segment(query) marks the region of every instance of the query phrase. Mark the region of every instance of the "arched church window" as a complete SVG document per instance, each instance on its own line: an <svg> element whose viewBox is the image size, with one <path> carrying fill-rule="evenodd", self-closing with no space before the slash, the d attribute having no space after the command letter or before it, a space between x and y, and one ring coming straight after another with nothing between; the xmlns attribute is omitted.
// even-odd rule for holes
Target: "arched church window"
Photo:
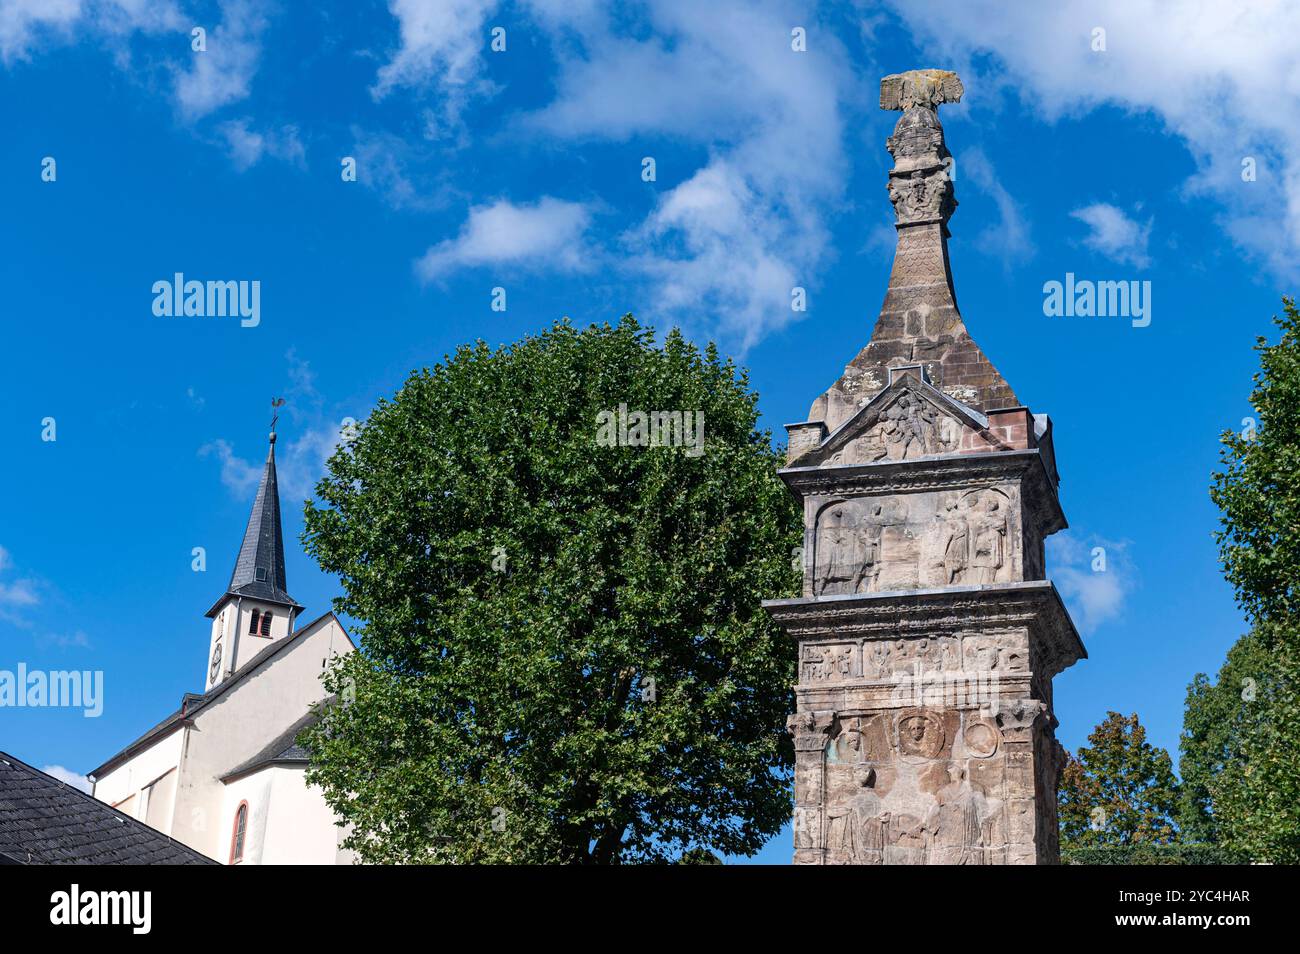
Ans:
<svg viewBox="0 0 1300 954"><path fill-rule="evenodd" d="M270 638L271 633L271 623L273 614L269 611L268 611L263 614L261 622L261 636Z"/></svg>
<svg viewBox="0 0 1300 954"><path fill-rule="evenodd" d="M249 632L250 635L258 635L259 629L259 611L255 609L251 613Z"/></svg>
<svg viewBox="0 0 1300 954"><path fill-rule="evenodd" d="M248 813L248 804L245 800L239 806L236 813L232 835L232 842L230 858L230 865L242 861L244 850Z"/></svg>

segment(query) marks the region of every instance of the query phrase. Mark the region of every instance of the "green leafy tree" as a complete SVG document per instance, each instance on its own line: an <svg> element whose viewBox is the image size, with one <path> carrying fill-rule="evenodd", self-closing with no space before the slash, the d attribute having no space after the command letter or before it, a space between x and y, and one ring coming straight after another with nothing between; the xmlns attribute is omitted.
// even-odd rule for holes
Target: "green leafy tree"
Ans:
<svg viewBox="0 0 1300 954"><path fill-rule="evenodd" d="M1216 534L1226 578L1233 587L1239 602L1253 622L1300 620L1300 492L1300 314L1291 298L1284 298L1284 316L1274 319L1282 333L1280 342L1272 346L1261 336L1255 345L1261 360L1250 401L1257 417L1238 432L1226 432L1222 438L1222 471L1214 474L1211 496L1222 512L1221 528ZM1290 624L1281 631L1265 635L1285 635L1293 640L1297 629Z"/></svg>
<svg viewBox="0 0 1300 954"><path fill-rule="evenodd" d="M801 517L776 472L781 460L757 425L756 400L745 375L709 346L702 353L675 331L657 348L653 332L627 316L617 324L577 329L566 321L508 347L465 346L436 367L413 373L394 399L381 401L354 438L334 455L306 510L305 545L324 570L340 576L344 593L336 607L357 621L362 650L330 668L325 682L342 702L326 708L306 739L315 756L309 776L351 828L346 843L368 862L619 863L753 853L789 820L792 750L783 722L793 708L794 646L762 612L761 600L795 592L799 579L791 556L801 542ZM621 408L646 411L692 411L703 419L701 454L689 446L607 446L599 427Z"/></svg>
<svg viewBox="0 0 1300 954"><path fill-rule="evenodd" d="M1233 645L1215 683L1199 673L1189 687L1181 746L1180 769L1184 784L1179 822L1195 840L1214 843L1262 862L1300 864L1300 685L1300 667L1289 638L1263 635L1269 624L1262 624Z"/></svg>
<svg viewBox="0 0 1300 954"><path fill-rule="evenodd" d="M1080 747L1077 756L1068 758L1058 791L1062 849L1069 849L1171 842L1176 835L1174 818L1178 805L1178 790L1167 751L1149 744L1136 714L1126 717L1110 711L1089 736L1089 746Z"/></svg>
<svg viewBox="0 0 1300 954"><path fill-rule="evenodd" d="M1274 319L1282 334L1276 345L1259 338L1260 367L1250 399L1256 417L1222 438L1222 470L1214 475L1211 496L1223 513L1216 537L1225 574L1253 628L1232 647L1215 683L1198 673L1188 690L1179 768L1185 783L1179 819L1190 835L1262 861L1300 863L1300 593L1296 592L1300 574L1300 314L1292 299L1283 299L1284 315Z"/></svg>

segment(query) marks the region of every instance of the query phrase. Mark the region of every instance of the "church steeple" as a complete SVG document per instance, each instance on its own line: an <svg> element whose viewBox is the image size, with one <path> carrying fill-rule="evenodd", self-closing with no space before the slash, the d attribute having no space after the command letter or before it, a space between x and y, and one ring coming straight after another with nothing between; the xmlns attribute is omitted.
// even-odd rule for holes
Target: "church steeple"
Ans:
<svg viewBox="0 0 1300 954"><path fill-rule="evenodd" d="M272 431L264 470L227 592L290 605L297 605L287 591L284 552L275 457L276 434Z"/></svg>
<svg viewBox="0 0 1300 954"><path fill-rule="evenodd" d="M205 615L213 620L207 683L209 690L232 674L267 644L292 634L294 618L302 608L287 591L284 548L275 457L276 432L273 418L266 461L228 586Z"/></svg>
<svg viewBox="0 0 1300 954"><path fill-rule="evenodd" d="M223 596L240 596L297 608L302 608L287 592L284 550L275 455L276 433L270 433L268 454L238 555L226 592Z"/></svg>

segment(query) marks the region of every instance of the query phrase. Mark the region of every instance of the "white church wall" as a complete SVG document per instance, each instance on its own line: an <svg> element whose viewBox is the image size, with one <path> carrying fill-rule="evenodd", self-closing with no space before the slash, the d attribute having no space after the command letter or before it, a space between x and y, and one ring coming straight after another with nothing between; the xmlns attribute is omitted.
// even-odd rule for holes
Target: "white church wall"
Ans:
<svg viewBox="0 0 1300 954"><path fill-rule="evenodd" d="M272 766L257 774L271 776L269 820L261 864L308 864L331 865L351 861L341 857L338 844L342 837L342 829L335 825L335 817L319 788L308 786L305 779L306 769L302 766Z"/></svg>
<svg viewBox="0 0 1300 954"><path fill-rule="evenodd" d="M136 813L147 812L151 819L165 820L167 826L153 825L166 834L170 834L174 819L175 786L167 784L165 779L149 795L148 806L142 792L146 787L161 779L170 771L174 780L181 761L186 727L180 727L97 780L94 789L95 797L143 821L148 820ZM157 804L160 800L166 803L165 811ZM121 804L129 798L130 804Z"/></svg>
<svg viewBox="0 0 1300 954"><path fill-rule="evenodd" d="M292 645L197 714L185 751L185 767L177 790L176 817L182 821L172 833L192 847L222 862L228 859L230 833L225 822L226 787L218 779L252 757L306 713L311 705L325 696L320 680L324 662L332 655L354 651L351 642L332 616L294 636ZM185 827L183 818L195 818L202 824Z"/></svg>
<svg viewBox="0 0 1300 954"><path fill-rule="evenodd" d="M269 811L272 800L272 780L264 770L224 785L218 827L218 853L211 856L225 865L230 863L238 809L241 804L247 803L249 810L247 818L241 864L263 864L265 848L268 833Z"/></svg>

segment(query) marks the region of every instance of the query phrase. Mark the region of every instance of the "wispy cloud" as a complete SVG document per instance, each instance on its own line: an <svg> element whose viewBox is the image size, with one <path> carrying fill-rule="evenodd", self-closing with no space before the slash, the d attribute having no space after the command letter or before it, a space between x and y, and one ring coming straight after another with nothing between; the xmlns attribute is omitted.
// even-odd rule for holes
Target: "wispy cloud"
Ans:
<svg viewBox="0 0 1300 954"><path fill-rule="evenodd" d="M40 604L41 600L38 581L30 577L20 577L12 579L0 579L0 620L21 626L30 625L22 615L22 611ZM0 574L6 574L15 566L9 551L0 545Z"/></svg>
<svg viewBox="0 0 1300 954"><path fill-rule="evenodd" d="M46 765L40 770L46 774L70 786L88 794L91 792L92 786L88 778L84 775L75 772L60 765Z"/></svg>
<svg viewBox="0 0 1300 954"><path fill-rule="evenodd" d="M80 648L90 648L91 644L88 636L83 630L77 630L70 633L47 633L36 636L36 644L41 648L54 647L59 649Z"/></svg>
<svg viewBox="0 0 1300 954"><path fill-rule="evenodd" d="M828 221L842 195L846 170L841 100L854 85L847 57L830 31L816 31L817 54L791 50L792 13L782 3L730 0L709 4L672 0L635 7L645 27L634 34L613 24L614 11L594 2L532 2L523 4L536 31L547 38L556 52L555 96L549 104L513 123L513 134L573 143L664 137L703 149L708 157L660 194L650 213L604 244L623 247L619 267L627 284L642 283L651 319L698 325L742 351L797 317L790 306L792 288L813 286L830 257ZM375 93L384 96L398 86L420 86L447 100L439 107L455 114L467 100L493 92L482 76L494 2L426 4L396 0L389 5L399 24L401 48L380 71ZM423 262L426 276L476 264L483 259L460 251L474 246L474 223L468 222L460 240L436 249ZM575 259L563 253L554 260L568 268ZM570 230L581 222L574 209Z"/></svg>
<svg viewBox="0 0 1300 954"><path fill-rule="evenodd" d="M1221 204L1220 225L1235 242L1286 281L1300 280L1300 98L1295 36L1300 32L1300 4L1217 0L1178 5L1128 0L1061 0L1053 3L1009 4L995 0L969 0L958 5L942 0L890 0L891 5L928 54L988 89L1003 88L1048 122L1106 105L1157 117L1168 131L1185 142L1197 172L1180 186L1188 193L1213 196ZM1105 30L1106 50L1094 50L1092 30ZM1254 182L1243 176L1243 162L1250 158L1256 169ZM1143 261L1141 245L1135 260L1131 251L1126 261Z"/></svg>
<svg viewBox="0 0 1300 954"><path fill-rule="evenodd" d="M177 69L175 79L175 91L178 108L185 119L192 121L203 117L226 105L245 99L249 95L252 78L258 67L261 51L261 37L268 24L264 5L247 0L221 0L221 21L207 32L206 51L190 53L191 61L187 69Z"/></svg>
<svg viewBox="0 0 1300 954"><path fill-rule="evenodd" d="M91 37L112 46L136 32L153 33L179 29L183 23L179 10L170 0L0 0L0 60L7 66L19 61L27 61L43 48L62 45ZM118 49L120 63L126 60L124 51Z"/></svg>
<svg viewBox="0 0 1300 954"><path fill-rule="evenodd" d="M591 220L591 210L584 204L545 197L532 204L516 205L504 200L471 209L459 235L432 246L416 264L417 273L425 281L437 280L456 268L506 265L519 268L545 268L562 272L582 271L594 267L595 261L582 240Z"/></svg>
<svg viewBox="0 0 1300 954"><path fill-rule="evenodd" d="M225 141L231 158L238 170L244 171L259 163L264 156L300 165L304 163L306 154L296 126L290 125L258 131L251 128L251 120L246 118L224 122L217 129Z"/></svg>
<svg viewBox="0 0 1300 954"><path fill-rule="evenodd" d="M1120 618L1125 608L1127 598L1136 585L1136 571L1129 557L1127 543L1086 535L1074 530L1067 530L1050 537L1047 542L1049 574L1069 606L1077 626L1085 634L1093 632L1106 623Z"/></svg>
<svg viewBox="0 0 1300 954"><path fill-rule="evenodd" d="M1086 224L1091 232L1082 240L1085 246L1119 264L1129 264L1139 268L1147 268L1151 262L1148 251L1152 220L1143 223L1131 218L1116 206L1105 203L1095 203L1070 212L1072 217Z"/></svg>
<svg viewBox="0 0 1300 954"><path fill-rule="evenodd" d="M286 393L285 413L293 427L280 428L276 445L276 469L282 505L311 497L316 483L324 473L326 461L345 439L346 417L331 420L324 408L325 403L315 384L315 376L309 365L291 349L286 355L290 386ZM261 478L265 464L265 444L249 458L236 453L234 442L222 437L206 442L198 451L201 457L212 457L220 463L220 481L236 499L249 502Z"/></svg>
<svg viewBox="0 0 1300 954"><path fill-rule="evenodd" d="M497 87L481 75L481 58L486 42L486 20L498 5L494 0L444 0L430 3L425 0L390 0L389 7L399 26L399 45L389 62L379 70L371 92L376 99L383 99L396 89L406 87L431 90L435 95L435 105L426 110L426 133L435 139L459 136L463 131L462 114L471 99L490 94Z"/></svg>
<svg viewBox="0 0 1300 954"><path fill-rule="evenodd" d="M245 460L236 455L230 442L224 439L215 439L200 447L198 453L200 457L214 457L220 462L221 468L220 476L222 484L236 496L246 496L259 482L263 466Z"/></svg>
<svg viewBox="0 0 1300 954"><path fill-rule="evenodd" d="M992 199L998 210L998 220L985 228L976 238L976 246L990 256L1000 259L1006 268L1031 259L1035 251L1030 236L1029 226L1022 208L1005 187L984 151L978 147L964 150L960 157L959 174Z"/></svg>
<svg viewBox="0 0 1300 954"><path fill-rule="evenodd" d="M446 187L437 176L428 172L427 156L422 155L420 142L386 132L353 126L352 130L353 142L351 153L357 164L357 182L374 191L392 208L400 210L425 211L445 205Z"/></svg>

